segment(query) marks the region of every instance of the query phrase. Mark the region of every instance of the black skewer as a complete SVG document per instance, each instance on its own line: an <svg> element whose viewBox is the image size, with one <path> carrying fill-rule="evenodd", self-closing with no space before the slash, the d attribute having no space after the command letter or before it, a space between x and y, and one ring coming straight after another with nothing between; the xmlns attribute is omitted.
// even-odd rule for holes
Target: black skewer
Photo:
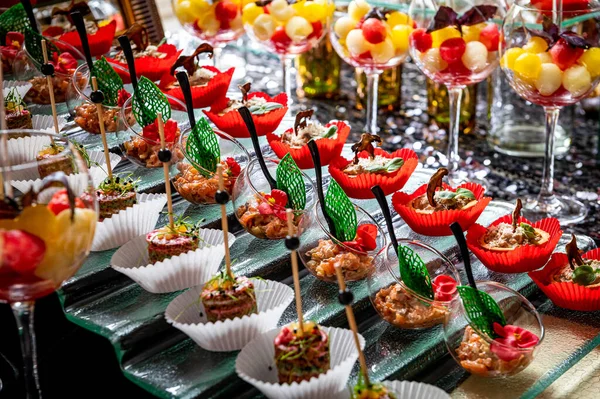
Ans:
<svg viewBox="0 0 600 399"><path fill-rule="evenodd" d="M329 228L331 234L335 236L335 226L332 221L326 210L322 179L322 168L318 146L314 140L309 140L308 145L312 158L315 169L315 172L317 184L317 193L321 207L322 212L325 219Z"/></svg>
<svg viewBox="0 0 600 399"><path fill-rule="evenodd" d="M35 18L32 6L30 0L20 0L23 5L30 23L31 27L34 31L35 32L39 34L39 32L36 19Z"/></svg>
<svg viewBox="0 0 600 399"><path fill-rule="evenodd" d="M131 82L133 86L134 90L136 90L138 81L137 78L133 53L130 41L128 37L122 34L118 39L120 45L126 58L130 74Z"/></svg>
<svg viewBox="0 0 600 399"><path fill-rule="evenodd" d="M255 126L250 112L247 107L243 106L244 107L239 108L238 111L245 123L247 127L250 134L254 150L262 171L270 186L272 191L277 188L277 181L273 178L269 172L260 148L259 141Z"/></svg>
<svg viewBox="0 0 600 399"><path fill-rule="evenodd" d="M184 95L190 125L192 129L195 127L196 123L194 112L193 102L189 80L187 72L183 71L176 72L176 77L179 83L181 89Z"/></svg>
<svg viewBox="0 0 600 399"><path fill-rule="evenodd" d="M85 24L83 17L79 11L75 11L70 14L79 35L83 50L90 73L91 75L93 68L93 61L87 35Z"/></svg>
<svg viewBox="0 0 600 399"><path fill-rule="evenodd" d="M475 281L472 270L469 253L467 245L462 228L458 222L455 222L450 225L451 230L454 235L459 247L462 256L467 277L469 284L473 289L477 290L476 282Z"/></svg>
<svg viewBox="0 0 600 399"><path fill-rule="evenodd" d="M399 245L395 233L392 221L390 210L384 193L380 186L376 185L371 188L371 190L378 202L381 209L388 229L388 233L395 250L397 254Z"/></svg>

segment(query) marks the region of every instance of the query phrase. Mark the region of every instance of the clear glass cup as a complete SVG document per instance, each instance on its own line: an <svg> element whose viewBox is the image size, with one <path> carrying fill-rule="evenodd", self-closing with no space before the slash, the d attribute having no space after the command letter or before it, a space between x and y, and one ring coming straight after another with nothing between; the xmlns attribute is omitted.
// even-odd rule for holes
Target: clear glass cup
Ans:
<svg viewBox="0 0 600 399"><path fill-rule="evenodd" d="M488 77L498 65L499 59L498 43L500 39L500 28L505 12L506 2L499 0L412 0L409 11L409 15L419 27L411 34L410 45L411 57L422 72L433 81L445 85L448 91L450 116L446 162L450 173L448 177L450 185L457 186L467 181L475 181L475 165L462 165L458 150L462 94L464 88L482 81ZM428 32L438 12L449 9L462 18L470 10L477 6L494 6L495 10L486 15L477 10L472 14L483 15L479 24L458 26L451 25ZM478 181L482 185L487 186L486 182Z"/></svg>
<svg viewBox="0 0 600 399"><path fill-rule="evenodd" d="M432 300L417 293L406 286L400 275L399 262L397 254L392 244L388 244L379 254L375 260L375 272L368 277L369 297L373 306L382 318L393 326L405 329L419 329L428 328L443 323L445 317L449 311L450 302L454 301L457 297L457 291L448 293L449 300ZM439 251L432 247L419 241L407 239L399 239L398 244L409 248L424 261L432 281L439 276L446 276L450 277L460 284L460 277L453 263Z"/></svg>
<svg viewBox="0 0 600 399"><path fill-rule="evenodd" d="M509 347L502 343L494 343L500 348L513 354L515 358L502 360L498 357L497 352L491 350L492 339L482 332L471 326L468 317L465 312L462 300L453 301L450 305L444 323L444 337L446 345L451 355L459 365L473 374L485 377L506 377L517 374L526 368L534 359L536 353L544 338L544 328L540 316L533 305L519 293L499 283L491 281L481 281L476 283L478 289L488 294L497 302L505 317L507 324L523 328L536 335L539 340L536 345L525 348L519 348ZM460 345L467 339L471 339L471 345Z"/></svg>
<svg viewBox="0 0 600 399"><path fill-rule="evenodd" d="M367 95L365 131L372 134L377 134L378 84L380 76L384 70L397 67L408 57L409 36L413 28L412 21L406 13L406 9L400 7L398 2L389 1L377 2L377 4L385 5L385 9L379 6L374 8L364 0L352 0L349 5L347 14L338 14L330 34L330 39L335 50L344 61L356 68L360 68L367 76Z"/></svg>
<svg viewBox="0 0 600 399"><path fill-rule="evenodd" d="M78 270L89 252L93 238L98 215L94 187L85 162L81 155L65 137L34 130L0 131L0 175L2 184L0 208L0 293L0 301L11 305L18 326L25 371L24 376L28 398L40 398L40 387L38 382L33 315L35 300L55 291ZM63 202L62 207L54 202L50 207L46 205L58 191L64 189L64 182L68 183L77 207L71 210L67 202ZM70 174L58 182L50 176L37 184L32 182L49 170L63 170ZM53 142L57 148L63 149L59 153L38 159L38 152ZM23 179L31 180L34 188L32 197L30 190L18 191Z"/></svg>
<svg viewBox="0 0 600 399"><path fill-rule="evenodd" d="M220 68L220 57L222 50L226 44L238 39L244 33L244 29L242 21L242 6L243 2L239 0L172 0L172 6L174 14L187 32L203 41L210 43L214 49L213 61L216 68Z"/></svg>
<svg viewBox="0 0 600 399"><path fill-rule="evenodd" d="M158 152L161 148L160 141L158 138L149 138L144 135L144 130L137 122L135 117L131 118L133 114L132 105L132 101L133 97L130 97L121 108L120 115L118 119L117 138L118 144L124 156L137 165L146 168L155 168L162 167L162 163L158 158ZM171 105L171 119L177 123L177 131L172 140L166 139L166 148L172 151L172 165L184 159L178 144L182 132L190 127L185 104L173 97L165 94Z"/></svg>
<svg viewBox="0 0 600 399"><path fill-rule="evenodd" d="M283 239L288 235L287 221L284 215L286 204L279 206L277 210L284 213L279 218L276 214L264 215L260 214L258 207L260 203L268 201L266 194L270 194L272 191L260 167L258 159L254 158L247 166L241 175L237 178L233 187L232 201L236 217L244 229L257 238L278 240ZM306 195L306 204L303 210L294 210L294 235L300 236L311 223L310 216L316 201L316 194L314 185L310 177L302 172ZM279 159L265 158L265 162L271 175L275 177Z"/></svg>
<svg viewBox="0 0 600 399"><path fill-rule="evenodd" d="M306 239L301 240L299 251L300 259L308 271L320 280L337 283L336 273L334 265L339 263L343 265L341 270L346 282L363 280L372 274L375 269L375 259L383 250L387 243L385 233L373 217L361 207L354 205L356 211L358 226L366 224L374 224L377 228L376 248L370 251L365 252L354 249L341 242L330 233L319 202L317 202L312 212L310 225L305 232Z"/></svg>
<svg viewBox="0 0 600 399"><path fill-rule="evenodd" d="M92 90L88 64L84 63L77 68L72 78L72 83L74 90L68 92L66 100L69 112L75 123L83 130L92 134L100 134L100 128L96 105L91 101L90 97ZM118 130L121 107L117 105L113 106L102 105L105 133L114 133ZM125 74L129 77L129 71L115 64L110 66L121 74ZM128 124L132 124L136 123L132 112L127 113ZM83 77L79 80L77 76Z"/></svg>
<svg viewBox="0 0 600 399"><path fill-rule="evenodd" d="M25 44L22 49L16 56L13 65L13 72L16 80L23 81L28 81L32 84L32 88L28 92L24 100L28 103L44 106L51 105L46 76L41 73L41 64L31 56ZM78 65L84 62L84 55L74 47L67 43L53 38L45 37L47 43L49 60L52 61L53 53L52 48L58 48L63 53L70 54L78 64L72 68L65 68L65 71L55 67L55 72L52 78L54 92L54 96L56 104L66 102L68 97L72 97L75 90L72 81L78 81L80 85L85 81L89 80L89 70L87 74L80 73L74 77L73 76Z"/></svg>
<svg viewBox="0 0 600 399"><path fill-rule="evenodd" d="M187 140L191 130L187 130L181 134L179 145L181 153L185 156L182 160L176 163L177 174L172 178L173 185L182 198L194 204L214 204L216 192L219 186L219 180L217 174L205 169L194 161L187 152L186 147ZM243 172L249 161L250 157L245 148L234 138L218 130L213 130L218 137L221 153L221 164L223 164L225 189L231 194L236 180Z"/></svg>
<svg viewBox="0 0 600 399"><path fill-rule="evenodd" d="M280 57L283 70L283 89L291 103L291 78L290 71L292 67L292 62L295 56L306 52L316 46L328 31L332 19L334 6L332 0L303 0L289 5L287 0L275 0L265 5L252 1L246 4L242 10L242 16L246 32L250 38Z"/></svg>
<svg viewBox="0 0 600 399"><path fill-rule="evenodd" d="M600 22L600 2L581 3L580 10L572 9L554 12L529 5L514 4L507 14L503 28L504 40L501 47L502 59L501 65L512 88L523 98L544 108L546 117L546 138L541 188L538 197L529 197L524 207L524 213L531 221L549 217L555 217L564 225L574 224L583 221L588 212L584 204L571 197L555 195L553 190L554 166L555 134L560 111L562 107L577 103L587 96L600 83L600 40L597 34L597 27ZM560 35L578 35L580 41L585 39L588 49L573 47L562 37L549 49L549 44L536 31L540 31L545 17L546 24L553 23Z"/></svg>

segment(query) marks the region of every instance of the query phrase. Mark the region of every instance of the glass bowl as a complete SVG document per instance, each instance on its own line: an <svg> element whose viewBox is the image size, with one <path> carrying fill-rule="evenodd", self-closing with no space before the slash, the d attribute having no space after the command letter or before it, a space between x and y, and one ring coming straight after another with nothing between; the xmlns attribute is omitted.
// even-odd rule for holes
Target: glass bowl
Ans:
<svg viewBox="0 0 600 399"><path fill-rule="evenodd" d="M219 184L217 174L206 170L191 159L186 150L187 139L191 131L188 128L181 136L179 142L179 148L184 158L176 164L177 172L173 179L173 185L182 198L194 204L215 204L215 196ZM247 151L237 140L223 132L218 130L214 130L218 138L221 151L221 164L223 164L225 189L231 194L234 184L237 179L243 172L249 161L250 157Z"/></svg>
<svg viewBox="0 0 600 399"><path fill-rule="evenodd" d="M519 293L501 284L491 281L476 282L478 289L490 295L497 302L505 317L507 324L517 326L527 330L537 336L540 340L534 346L523 348L517 348L493 341L490 337L471 326L465 311L462 300L453 301L450 305L450 310L446 316L444 323L444 337L448 350L457 363L467 371L485 377L506 377L517 374L526 368L532 361L544 337L544 328L540 316L533 305ZM498 350L492 352L491 347L492 341ZM499 354L506 359L500 359Z"/></svg>
<svg viewBox="0 0 600 399"><path fill-rule="evenodd" d="M448 301L432 300L419 294L407 287L400 276L399 261L393 245L389 243L375 260L375 272L369 276L368 281L370 299L373 306L382 318L393 326L404 329L420 329L429 328L442 323L449 310L449 304L457 298L456 290L448 294L452 298ZM439 276L446 276L450 277L460 284L460 277L454 265L449 259L436 249L424 243L407 239L398 239L399 245L406 246L422 259L426 266L432 281Z"/></svg>
<svg viewBox="0 0 600 399"><path fill-rule="evenodd" d="M299 251L300 259L308 271L320 280L337 283L337 279L334 264L342 263L342 272L345 281L349 282L365 279L375 271L375 260L386 245L386 234L372 216L359 206L354 205L359 226L367 224L374 224L377 228L376 248L370 251L365 252L354 249L341 242L330 233L318 200L316 205L312 212L310 225L306 231L306 239L302 240Z"/></svg>
<svg viewBox="0 0 600 399"><path fill-rule="evenodd" d="M285 203L278 210L281 217L271 214L260 214L258 210L259 203L268 201L265 193L271 193L271 189L260 167L258 159L254 158L235 181L233 189L232 200L236 217L246 231L257 238L274 240L283 239L288 235L287 220L285 216ZM294 210L294 235L300 236L309 224L311 211L316 201L316 192L311 178L302 172L306 195L306 204L303 210ZM280 161L277 159L265 158L265 162L271 175L276 177L276 168Z"/></svg>
<svg viewBox="0 0 600 399"><path fill-rule="evenodd" d="M172 0L173 11L176 17L187 32L203 40L208 42L215 47L223 46L227 43L237 39L243 34L244 30L242 20L241 1L231 0Z"/></svg>
<svg viewBox="0 0 600 399"><path fill-rule="evenodd" d="M40 105L47 105L51 104L48 88L46 76L41 73L41 64L31 56L26 47L24 45L23 48L16 56L13 65L13 71L15 79L21 81L28 81L32 84L32 88L28 92L24 100L28 103ZM89 80L89 73L72 76L75 72L76 68L69 69L65 72L60 71L55 68L55 72L52 78L55 101L57 104L66 102L67 98L72 97L74 90L73 80L81 82ZM83 54L70 44L53 38L44 37L48 43L55 45L61 52L70 54L79 64L83 62L84 58ZM52 61L52 55L49 51L48 57Z"/></svg>
<svg viewBox="0 0 600 399"><path fill-rule="evenodd" d="M88 64L84 63L77 68L72 78L72 83L74 90L67 92L67 102L69 113L79 127L85 131L92 134L100 134L99 118L97 112L96 105L91 101L90 96L92 90ZM118 129L121 106L111 106L103 105L103 112L104 126L106 133L115 133ZM118 71L119 75L124 74L129 75L128 70L112 63L111 67ZM133 113L129 112L127 114L128 125L134 124L135 120ZM79 80L77 76L83 76Z"/></svg>
<svg viewBox="0 0 600 399"><path fill-rule="evenodd" d="M162 167L162 163L158 158L158 151L161 149L160 140L146 137L143 133L143 129L134 118L128 118L133 115L132 106L133 95L122 105L118 121L117 138L118 144L124 156L137 165L146 168L153 168ZM171 163L175 164L184 158L179 147L179 139L182 132L190 127L185 105L177 99L168 95L165 95L169 101L171 108L171 119L177 123L177 131L173 140L166 141L166 146L172 153Z"/></svg>

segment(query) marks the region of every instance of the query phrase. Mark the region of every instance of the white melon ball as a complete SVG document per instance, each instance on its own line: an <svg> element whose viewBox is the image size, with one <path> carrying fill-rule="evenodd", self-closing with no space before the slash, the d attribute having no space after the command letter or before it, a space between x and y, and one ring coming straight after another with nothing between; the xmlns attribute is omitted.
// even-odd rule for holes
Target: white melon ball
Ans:
<svg viewBox="0 0 600 399"><path fill-rule="evenodd" d="M372 46L371 50L371 55L374 61L374 62L382 64L387 63L395 55L395 51L394 46L392 41L388 36L384 41L379 43Z"/></svg>
<svg viewBox="0 0 600 399"><path fill-rule="evenodd" d="M277 26L275 19L269 14L260 14L255 20L253 26L253 30L255 35L259 40L264 41L268 40L273 34Z"/></svg>
<svg viewBox="0 0 600 399"><path fill-rule="evenodd" d="M535 82L535 86L540 93L544 96L548 96L552 95L555 91L559 89L562 83L563 75L562 70L558 66L553 63L543 63L539 74Z"/></svg>
<svg viewBox="0 0 600 399"><path fill-rule="evenodd" d="M552 57L549 52L540 52L542 53L537 53L537 55L540 59L542 63L542 64L547 63L553 63L553 61Z"/></svg>
<svg viewBox="0 0 600 399"><path fill-rule="evenodd" d="M288 20L285 26L285 31L288 37L290 37L294 43L298 43L304 40L313 32L313 28L311 24L304 18L299 16L294 16Z"/></svg>
<svg viewBox="0 0 600 399"><path fill-rule="evenodd" d="M421 54L421 61L424 65L424 69L433 73L441 71L448 67L448 63L441 58L439 48L432 48Z"/></svg>
<svg viewBox="0 0 600 399"><path fill-rule="evenodd" d="M465 51L461 59L465 67L474 72L479 72L483 70L487 65L488 52L486 46L482 43L478 41L475 41L466 43Z"/></svg>
<svg viewBox="0 0 600 399"><path fill-rule="evenodd" d="M349 51L352 55L356 57L370 50L372 46L364 37L361 29L352 29L348 34L346 38L346 45Z"/></svg>
<svg viewBox="0 0 600 399"><path fill-rule="evenodd" d="M348 15L357 22L365 15L370 11L371 7L365 0L355 0L349 3L348 10Z"/></svg>
<svg viewBox="0 0 600 399"><path fill-rule="evenodd" d="M294 16L295 13L293 7L289 6L286 0L274 0L269 7L269 14L273 16L276 19L280 21L285 22Z"/></svg>
<svg viewBox="0 0 600 399"><path fill-rule="evenodd" d="M205 17L198 19L197 25L202 29L203 33L210 36L216 34L220 28L220 23L211 13L207 13Z"/></svg>
<svg viewBox="0 0 600 399"><path fill-rule="evenodd" d="M345 39L348 34L356 25L357 21L347 16L339 18L336 22L334 26L334 30L337 36L341 39Z"/></svg>
<svg viewBox="0 0 600 399"><path fill-rule="evenodd" d="M591 76L589 72L585 66L574 65L564 71L563 74L562 83L566 90L570 92L573 97L578 97L583 95L591 89Z"/></svg>

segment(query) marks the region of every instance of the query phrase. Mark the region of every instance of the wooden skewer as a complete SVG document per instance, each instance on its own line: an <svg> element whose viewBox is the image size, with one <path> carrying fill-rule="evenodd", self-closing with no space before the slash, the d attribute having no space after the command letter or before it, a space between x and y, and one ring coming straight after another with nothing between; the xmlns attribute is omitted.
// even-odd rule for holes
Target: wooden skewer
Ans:
<svg viewBox="0 0 600 399"><path fill-rule="evenodd" d="M226 267L226 271L228 276L233 279L234 275L231 269L231 261L229 248L228 231L228 224L226 206L225 204L221 204L221 214L222 230L224 235L225 257ZM223 172L223 167L219 162L216 173L217 173L219 185L219 191L226 192L225 187Z"/></svg>
<svg viewBox="0 0 600 399"><path fill-rule="evenodd" d="M0 108L0 126L1 130L7 130L4 103L3 80L2 55L0 52L0 95L1 99ZM5 195L4 188L4 183L3 176L0 172L0 197L3 199ZM3 133L2 138L2 158L4 158L4 150L7 143L6 137ZM0 253L2 247L0 245Z"/></svg>
<svg viewBox="0 0 600 399"><path fill-rule="evenodd" d="M112 180L112 169L110 161L110 157L109 150L107 142L105 127L103 117L103 109L102 104L98 103L96 106L97 111L99 120L99 124L102 140L104 151L105 160L106 164L108 177ZM92 78L92 87L94 91L98 90L97 80L94 75Z"/></svg>
<svg viewBox="0 0 600 399"><path fill-rule="evenodd" d="M298 318L299 332L299 336L302 337L304 332L304 328L303 315L301 293L299 278L298 267L297 255L296 250L291 250L291 259L293 276L295 296L296 306ZM294 226L293 223L293 210L288 208L286 211L288 230L288 236L292 237L295 235L292 234Z"/></svg>
<svg viewBox="0 0 600 399"><path fill-rule="evenodd" d="M370 380L369 378L367 365L365 357L360 345L358 330L352 307L351 305L345 305L346 313L349 325L353 333L355 343L359 356L359 360L363 377L367 387L371 386ZM346 291L346 286L344 278L339 264L335 266L336 275L338 282L340 292Z"/></svg>
<svg viewBox="0 0 600 399"><path fill-rule="evenodd" d="M174 227L174 220L172 199L171 190L170 176L169 169L170 162L163 162L163 166L165 183L165 189L167 197L167 201L169 221L170 227L173 231ZM162 113L158 112L157 115L157 122L161 145L161 151L166 149L165 137L164 132L164 124L162 118Z"/></svg>
<svg viewBox="0 0 600 399"><path fill-rule="evenodd" d="M52 77L53 76L47 75L46 78L49 91L53 120L54 124L55 132L58 135L60 132L56 107ZM49 59L48 56L46 44L46 40L42 38L41 42L43 55L44 63L47 64ZM53 139L51 138L51 139L53 143Z"/></svg>

